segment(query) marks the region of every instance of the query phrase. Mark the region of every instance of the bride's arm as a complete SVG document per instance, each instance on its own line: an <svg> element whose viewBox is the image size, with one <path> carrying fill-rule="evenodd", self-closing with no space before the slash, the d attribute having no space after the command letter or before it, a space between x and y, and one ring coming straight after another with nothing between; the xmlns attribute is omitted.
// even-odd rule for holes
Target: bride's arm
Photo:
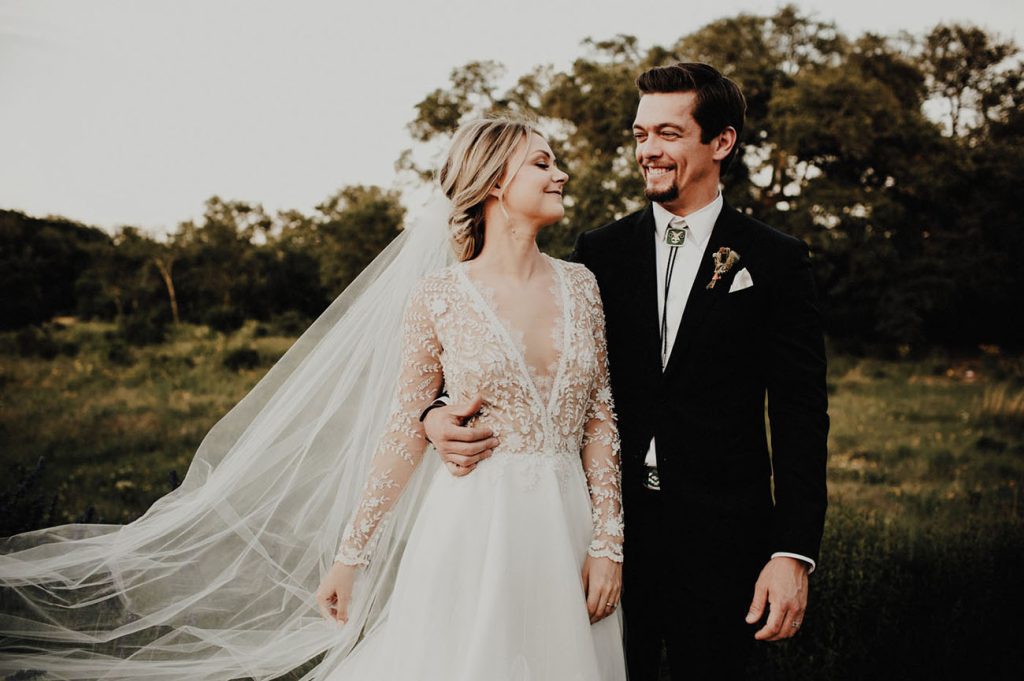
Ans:
<svg viewBox="0 0 1024 681"><path fill-rule="evenodd" d="M609 558L616 562L622 562L623 529L619 459L619 437L615 419L613 399L610 385L604 317L596 282L591 278L595 303L593 307L593 333L596 343L598 372L590 397L582 444L582 459L588 482L593 509L594 533L589 552L591 556Z"/></svg>
<svg viewBox="0 0 1024 681"><path fill-rule="evenodd" d="M380 529L423 456L427 443L419 417L424 407L434 399L444 380L440 361L441 349L428 304L428 297L422 284L413 291L404 313L402 329L401 367L390 413L383 433L373 455L361 498L352 517L344 530L334 564L322 579L316 593L316 600L321 613L326 619L347 622L349 603L359 567L369 564Z"/></svg>
<svg viewBox="0 0 1024 681"><path fill-rule="evenodd" d="M426 293L421 285L414 291L407 305L403 320L401 359L402 363L391 411L373 457L361 499L343 534L335 562L353 566L369 564L375 543L374 538L421 460L427 443L419 417L423 409L433 401L444 381L440 362L441 348L430 312Z"/></svg>
<svg viewBox="0 0 1024 681"><path fill-rule="evenodd" d="M592 623L610 614L618 603L621 587L621 569L624 533L621 494L621 477L619 463L619 440L610 385L604 315L597 283L588 272L588 297L591 301L593 332L596 344L598 371L591 393L584 431L581 456L588 484L593 512L593 535L584 569L583 579L586 586L588 606Z"/></svg>

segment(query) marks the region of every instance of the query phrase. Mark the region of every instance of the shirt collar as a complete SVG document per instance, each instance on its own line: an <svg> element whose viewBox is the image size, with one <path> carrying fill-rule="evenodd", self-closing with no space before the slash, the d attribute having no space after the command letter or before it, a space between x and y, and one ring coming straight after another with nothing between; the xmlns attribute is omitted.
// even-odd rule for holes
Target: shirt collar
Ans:
<svg viewBox="0 0 1024 681"><path fill-rule="evenodd" d="M668 224L674 217L680 217L685 220L689 231L688 237L692 239L698 246L706 243L721 212L724 202L721 192L719 191L710 203L695 211L685 216L677 216L666 209L658 203L653 203L653 209L656 237L659 242L663 241Z"/></svg>

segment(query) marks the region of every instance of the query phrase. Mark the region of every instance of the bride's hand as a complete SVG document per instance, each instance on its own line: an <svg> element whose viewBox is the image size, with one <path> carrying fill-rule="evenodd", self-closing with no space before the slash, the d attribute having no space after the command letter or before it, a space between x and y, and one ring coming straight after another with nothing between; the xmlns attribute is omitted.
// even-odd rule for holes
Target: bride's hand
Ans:
<svg viewBox="0 0 1024 681"><path fill-rule="evenodd" d="M357 574L358 567L336 562L324 577L316 593L316 599L322 616L329 620L333 620L343 624L348 621L348 608L351 597L353 585Z"/></svg>
<svg viewBox="0 0 1024 681"><path fill-rule="evenodd" d="M587 601L587 607L591 624L595 623L613 613L619 602L621 593L622 575L622 565L608 558L595 558L588 555L583 566L582 579Z"/></svg>

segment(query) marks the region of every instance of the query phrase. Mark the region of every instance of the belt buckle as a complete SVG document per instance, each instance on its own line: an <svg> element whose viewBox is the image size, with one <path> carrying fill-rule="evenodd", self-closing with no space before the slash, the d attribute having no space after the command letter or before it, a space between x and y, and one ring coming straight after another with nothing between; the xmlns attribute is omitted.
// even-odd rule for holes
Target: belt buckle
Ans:
<svg viewBox="0 0 1024 681"><path fill-rule="evenodd" d="M643 485L646 489L654 491L660 491L660 479L657 467L655 466L647 466Z"/></svg>

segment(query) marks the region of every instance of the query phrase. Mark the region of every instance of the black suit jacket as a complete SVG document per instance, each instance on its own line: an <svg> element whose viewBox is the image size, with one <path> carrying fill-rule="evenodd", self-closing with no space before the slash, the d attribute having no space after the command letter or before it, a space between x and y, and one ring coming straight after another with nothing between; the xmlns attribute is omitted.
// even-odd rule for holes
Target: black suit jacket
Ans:
<svg viewBox="0 0 1024 681"><path fill-rule="evenodd" d="M628 553L631 498L640 493L644 457L652 436L656 438L663 502L677 522L665 531L665 541L718 571L734 566L745 590L751 590L750 571L760 569L773 551L800 553L817 561L827 501L825 476L828 426L824 340L806 245L725 205L714 227L692 288L665 372L660 363L660 320L657 302L653 211L650 207L580 236L571 259L586 265L597 277L606 315L611 379L622 443L623 487ZM713 253L723 245L737 251L742 259L711 289L705 288L713 273ZM743 267L751 274L754 286L730 294L733 277ZM766 396L772 448L769 455L765 418Z"/></svg>

